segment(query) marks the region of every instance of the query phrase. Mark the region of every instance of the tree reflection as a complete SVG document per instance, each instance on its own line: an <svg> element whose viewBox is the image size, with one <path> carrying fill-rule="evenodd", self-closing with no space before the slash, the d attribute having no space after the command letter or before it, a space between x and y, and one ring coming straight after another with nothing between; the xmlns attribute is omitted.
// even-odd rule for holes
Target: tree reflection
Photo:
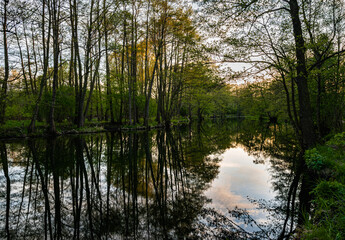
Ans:
<svg viewBox="0 0 345 240"><path fill-rule="evenodd" d="M9 143L11 150L7 151L5 143L1 143L1 166L7 187L1 186L1 190L7 201L0 200L1 209L5 209L1 226L3 236L18 238L71 239L82 239L86 238L97 239L128 238L141 239L182 238L194 231L193 223L207 200L203 193L218 173L218 159L206 157L213 149L219 147L212 145L207 151L203 150L208 143L200 143L201 139L196 135L187 140L180 131L169 132L158 131L139 133L109 133L101 135L76 136L45 139L31 139L24 142ZM15 180L10 181L9 167ZM196 160L192 152L199 153ZM11 192L11 183L14 190Z"/></svg>
<svg viewBox="0 0 345 240"><path fill-rule="evenodd" d="M11 192L11 184L9 174L8 160L7 155L7 151L5 143L0 143L0 152L1 160L4 176L6 180L6 190L5 194L0 194L4 196L6 196L5 211L5 235L7 239L11 239L9 223L10 215L10 204L11 198L10 200Z"/></svg>
<svg viewBox="0 0 345 240"><path fill-rule="evenodd" d="M1 166L0 204L1 214L1 238L83 239L116 239L120 238L143 239L177 239L186 238L193 239L218 237L232 239L269 238L273 236L285 238L292 232L302 207L303 194L299 189L308 186L301 184L306 176L295 163L299 155L298 144L295 140L288 126L264 126L255 122L230 121L216 124L206 122L202 125L177 127L169 131L154 131L138 133L111 132L103 134L62 137L47 139L33 139L8 143L0 142ZM241 146L250 154L255 156L255 164L262 164L269 158L274 189L277 193L275 202L254 201L259 207L269 212L272 218L268 223L258 223L243 209L232 209L232 216L257 227L254 232L249 232L228 215L219 213L206 207L209 201L204 194L219 173L219 156L229 147ZM209 219L206 225L204 219Z"/></svg>
<svg viewBox="0 0 345 240"><path fill-rule="evenodd" d="M205 209L202 216L212 220L207 224L210 226L215 223L221 223L217 228L217 230L212 232L205 230L206 234L202 237L218 237L232 239L288 239L294 232L297 224L299 224L307 212L310 205L309 193L310 179L310 174L305 172L305 168L301 163L305 161L300 161L301 153L297 139L294 135L292 129L287 125L264 125L258 122L246 120L242 122L234 122L228 130L231 136L236 136L231 143L235 146L240 146L246 150L246 152L255 157L254 163L259 164L265 164L265 161L269 161L272 183L274 190L277 194L274 200L268 202L261 199L249 199L257 208L268 212L268 221L263 223L256 221L246 209L235 208L229 210L229 215L219 213L211 209ZM242 229L239 223L248 226L252 226L252 230ZM203 229L203 225L198 227Z"/></svg>

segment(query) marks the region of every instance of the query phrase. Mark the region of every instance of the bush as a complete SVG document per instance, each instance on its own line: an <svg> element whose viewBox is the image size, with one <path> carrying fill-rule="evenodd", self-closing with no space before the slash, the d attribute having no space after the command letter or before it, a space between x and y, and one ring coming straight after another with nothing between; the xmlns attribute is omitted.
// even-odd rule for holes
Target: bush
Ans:
<svg viewBox="0 0 345 240"><path fill-rule="evenodd" d="M57 122L61 122L66 119L73 119L74 115L75 104L74 89L66 86L62 86L57 90L56 95L56 99L54 117ZM48 119L49 114L50 110L52 94L51 92L47 92L43 95L39 114L39 118L46 119Z"/></svg>
<svg viewBox="0 0 345 240"><path fill-rule="evenodd" d="M336 148L343 148L341 149L342 151L345 147L345 132L337 134L335 136L326 143L326 145Z"/></svg>
<svg viewBox="0 0 345 240"><path fill-rule="evenodd" d="M306 151L305 158L307 166L322 177L316 185L312 192L314 210L310 224L306 223L305 228L302 234L302 239L345 239L345 165L344 161L345 157L345 133L339 133L332 138L323 146L319 146L313 149ZM329 173L327 175L323 174L327 168Z"/></svg>
<svg viewBox="0 0 345 240"><path fill-rule="evenodd" d="M306 163L308 167L309 168L313 170L320 170L325 167L326 158L320 154L316 148L312 148L314 149L308 150L306 151L305 156Z"/></svg>
<svg viewBox="0 0 345 240"><path fill-rule="evenodd" d="M23 120L31 118L33 109L32 107L34 102L34 98L33 95L27 95L24 93L20 91L16 92L14 92L9 95L7 99L8 99L8 102L5 115L6 115L6 119L11 120Z"/></svg>

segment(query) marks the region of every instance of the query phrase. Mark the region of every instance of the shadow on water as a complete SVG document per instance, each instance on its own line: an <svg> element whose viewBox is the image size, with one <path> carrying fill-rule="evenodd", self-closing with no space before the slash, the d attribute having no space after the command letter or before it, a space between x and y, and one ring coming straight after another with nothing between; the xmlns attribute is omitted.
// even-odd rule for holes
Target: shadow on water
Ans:
<svg viewBox="0 0 345 240"><path fill-rule="evenodd" d="M285 239L293 232L300 217L298 213L307 205L301 203L300 199L305 200L304 185L302 179L306 179L299 164L300 153L289 126L266 126L253 121L232 121L228 122L207 122L198 126L184 126L168 131L156 131L137 133L114 133L61 137L49 139L33 139L11 142L0 142L1 163L0 184L0 237L11 239L23 238L56 239L190 239L211 238L244 239ZM241 146L249 155L255 156L254 164L269 164L272 183L276 198L271 201L251 199L252 203L269 213L267 222L259 222L245 209L235 208L223 213L207 207L210 200L204 194L219 173L221 154L228 149ZM245 228L251 225L255 228Z"/></svg>

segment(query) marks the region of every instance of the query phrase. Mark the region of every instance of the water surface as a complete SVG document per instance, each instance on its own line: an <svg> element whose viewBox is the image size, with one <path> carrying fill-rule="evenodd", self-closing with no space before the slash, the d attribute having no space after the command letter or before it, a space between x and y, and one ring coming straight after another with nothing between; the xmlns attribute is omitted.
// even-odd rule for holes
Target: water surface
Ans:
<svg viewBox="0 0 345 240"><path fill-rule="evenodd" d="M290 130L287 126L271 126L249 121L232 121L228 122L208 123L196 126L183 126L167 131L156 131L133 133L113 133L65 136L52 139L32 139L0 142L1 157L0 174L0 238L9 235L13 238L61 239L193 239L223 237L230 239L275 238L280 232L286 218L293 218L289 223L294 222L294 215L287 215L284 207L289 197L287 193L292 181L291 166L297 152L294 148L294 141L288 138Z"/></svg>

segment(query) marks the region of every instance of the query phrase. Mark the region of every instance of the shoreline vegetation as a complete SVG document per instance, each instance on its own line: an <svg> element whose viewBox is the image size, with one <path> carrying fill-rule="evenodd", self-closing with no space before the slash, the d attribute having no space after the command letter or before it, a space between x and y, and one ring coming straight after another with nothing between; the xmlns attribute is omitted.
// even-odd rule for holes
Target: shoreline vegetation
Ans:
<svg viewBox="0 0 345 240"><path fill-rule="evenodd" d="M167 127L165 124L159 124L153 120L147 127L139 124L134 125L122 124L112 124L108 122L86 122L84 127L78 129L76 125L62 123L56 124L57 132L56 136L78 134L98 133L105 132L115 132L120 131L124 132L133 131L149 131L155 129L164 129L178 125L188 124L194 121L187 118L182 118L178 119L173 119ZM0 126L0 140L11 139L16 138L47 137L51 136L47 130L48 125L43 122L37 122L36 133L28 133L28 126L29 122L24 120L18 121L8 121L7 124ZM229 118L241 118L241 116L235 116L237 117L230 116ZM209 119L215 119L213 117Z"/></svg>
<svg viewBox="0 0 345 240"><path fill-rule="evenodd" d="M345 131L328 137L328 141L316 147L306 151L305 155L306 165L315 177L315 181L313 183L313 188L311 192L312 200L312 210L309 217L305 217L305 221L301 233L301 239L321 239L325 240L338 239L344 239L345 235L345 161Z"/></svg>
<svg viewBox="0 0 345 240"><path fill-rule="evenodd" d="M57 132L55 136L70 135L75 134L87 134L107 132L118 132L141 131L149 131L155 129L165 129L179 125L190 124L193 122L197 122L198 120L186 118L181 118L177 119L172 119L169 125L163 124L159 124L153 120L148 126L138 124L134 125L122 124L112 124L108 122L85 122L85 127L79 128L75 125L70 124L66 123L60 123L56 124ZM43 122L37 122L36 133L29 133L28 131L29 121L21 120L12 120L1 126L0 127L0 140L12 139L21 138L27 138L48 137L53 136L47 130L49 126ZM225 119L242 119L244 118L252 120L264 121L269 123L269 119L264 119L251 116L213 116L205 119L204 121L218 119L224 120Z"/></svg>
<svg viewBox="0 0 345 240"><path fill-rule="evenodd" d="M114 124L112 125L106 122L86 122L84 127L79 128L75 125L61 123L56 125L57 131L55 136L67 135L78 134L99 133L103 132L124 131L139 131L155 129L160 128L165 128L165 126L161 124L150 125L146 127L142 125L116 125ZM27 129L28 125L27 125L26 121L12 121L10 124L4 125L0 127L0 140L7 139L17 138L46 137L54 136L47 131L48 125L40 122L37 127L35 133L28 133ZM183 120L174 122L173 124L178 124L187 123L190 121Z"/></svg>

